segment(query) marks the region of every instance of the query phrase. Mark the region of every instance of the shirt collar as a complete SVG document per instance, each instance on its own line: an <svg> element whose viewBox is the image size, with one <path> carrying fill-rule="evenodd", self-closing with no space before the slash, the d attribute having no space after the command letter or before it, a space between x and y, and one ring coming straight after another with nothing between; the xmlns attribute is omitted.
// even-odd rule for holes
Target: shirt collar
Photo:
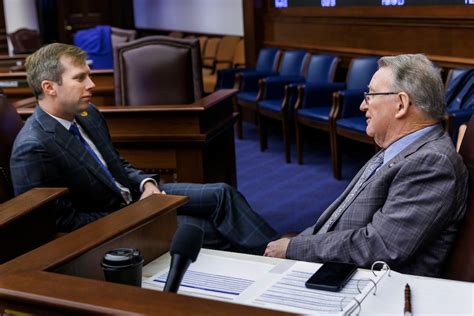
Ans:
<svg viewBox="0 0 474 316"><path fill-rule="evenodd" d="M437 124L428 126L407 135L399 139L390 145L385 151L383 165L390 160L407 147L421 137L425 135L436 128Z"/></svg>
<svg viewBox="0 0 474 316"><path fill-rule="evenodd" d="M57 121L68 130L69 130L71 126L75 120L71 121L66 120L55 116L51 114L43 109L44 113L45 112Z"/></svg>

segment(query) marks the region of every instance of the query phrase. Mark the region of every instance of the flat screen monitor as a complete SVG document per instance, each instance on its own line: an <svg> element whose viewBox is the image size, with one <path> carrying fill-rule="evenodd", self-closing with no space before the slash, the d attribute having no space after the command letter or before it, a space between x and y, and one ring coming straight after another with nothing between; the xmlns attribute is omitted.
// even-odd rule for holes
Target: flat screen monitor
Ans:
<svg viewBox="0 0 474 316"><path fill-rule="evenodd" d="M330 7L353 6L421 6L444 5L474 5L474 0L274 0L274 5L276 8L299 7Z"/></svg>

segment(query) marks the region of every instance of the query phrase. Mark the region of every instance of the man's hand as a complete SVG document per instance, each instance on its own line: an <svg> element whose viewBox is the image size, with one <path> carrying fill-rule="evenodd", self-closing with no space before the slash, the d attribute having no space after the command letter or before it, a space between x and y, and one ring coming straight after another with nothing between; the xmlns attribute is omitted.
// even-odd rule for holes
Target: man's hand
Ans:
<svg viewBox="0 0 474 316"><path fill-rule="evenodd" d="M163 191L160 191L158 187L154 185L154 183L150 181L149 181L145 183L143 187L144 189L140 199L141 200L153 194L167 194Z"/></svg>
<svg viewBox="0 0 474 316"><path fill-rule="evenodd" d="M282 238L275 241L273 241L268 244L264 253L264 256L274 257L281 258L286 258L286 253L290 238Z"/></svg>

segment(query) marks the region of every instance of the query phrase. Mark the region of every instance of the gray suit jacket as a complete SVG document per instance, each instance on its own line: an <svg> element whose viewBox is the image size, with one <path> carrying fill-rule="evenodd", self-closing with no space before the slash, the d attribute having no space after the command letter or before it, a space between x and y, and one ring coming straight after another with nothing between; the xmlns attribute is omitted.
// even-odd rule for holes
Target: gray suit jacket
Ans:
<svg viewBox="0 0 474 316"><path fill-rule="evenodd" d="M57 221L57 226L60 231L69 231L84 225L120 208L126 205L120 192L93 157L88 153L82 144L57 121L37 106L33 115L29 118L17 137L13 147L11 159L11 173L15 194L20 194L34 187L69 187L69 194L64 198L57 200L55 209ZM76 121L81 125L100 152L107 164L109 170L116 180L124 186L130 189L133 198L138 198L140 194L139 187L141 181L150 176L136 169L119 156L112 144L106 123L102 115L92 104L84 114L76 116Z"/></svg>
<svg viewBox="0 0 474 316"><path fill-rule="evenodd" d="M436 276L440 274L443 263L451 247L466 208L468 174L460 156L456 153L450 137L439 126L410 145L388 162L370 178L365 183L327 233L315 234L348 195L365 168L363 167L338 199L328 207L315 224L290 240L286 255L292 259L320 262L330 261L351 262L368 269L374 261L382 260L388 263L392 269L405 273L423 275Z"/></svg>

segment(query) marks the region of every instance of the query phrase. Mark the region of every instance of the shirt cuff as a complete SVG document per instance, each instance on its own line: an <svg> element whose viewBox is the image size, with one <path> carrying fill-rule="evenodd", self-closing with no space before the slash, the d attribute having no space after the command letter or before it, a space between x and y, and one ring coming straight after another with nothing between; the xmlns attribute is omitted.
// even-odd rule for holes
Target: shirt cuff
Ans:
<svg viewBox="0 0 474 316"><path fill-rule="evenodd" d="M141 181L139 188L141 193L143 193L144 189L144 184L147 182L153 182L153 183L157 188L158 186L158 185L155 179L151 178L145 178L145 179Z"/></svg>

